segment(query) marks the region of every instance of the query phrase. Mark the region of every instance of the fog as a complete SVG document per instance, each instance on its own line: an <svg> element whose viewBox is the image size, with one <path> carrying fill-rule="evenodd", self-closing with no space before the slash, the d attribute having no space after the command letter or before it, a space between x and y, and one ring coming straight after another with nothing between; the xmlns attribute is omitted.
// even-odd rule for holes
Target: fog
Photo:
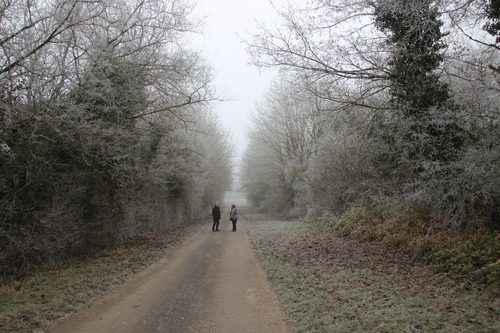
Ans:
<svg viewBox="0 0 500 333"><path fill-rule="evenodd" d="M231 205L231 204L235 204L237 207L244 206L248 206L249 204L242 192L233 191L229 191L224 193L224 198L223 200L220 204L221 207L225 209L229 209Z"/></svg>

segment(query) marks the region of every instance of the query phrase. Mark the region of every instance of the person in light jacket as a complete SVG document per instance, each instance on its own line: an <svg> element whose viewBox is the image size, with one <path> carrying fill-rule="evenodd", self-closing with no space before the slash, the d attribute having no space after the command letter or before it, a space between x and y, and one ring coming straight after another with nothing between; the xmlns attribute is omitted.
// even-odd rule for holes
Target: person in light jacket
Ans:
<svg viewBox="0 0 500 333"><path fill-rule="evenodd" d="M238 216L236 206L237 205L233 204L231 205L230 218L230 219L232 223L232 230L230 231L236 232L236 223L238 219Z"/></svg>
<svg viewBox="0 0 500 333"><path fill-rule="evenodd" d="M219 221L221 217L220 208L219 209L219 204L216 202L212 210L213 223L212 230L213 231L219 231Z"/></svg>

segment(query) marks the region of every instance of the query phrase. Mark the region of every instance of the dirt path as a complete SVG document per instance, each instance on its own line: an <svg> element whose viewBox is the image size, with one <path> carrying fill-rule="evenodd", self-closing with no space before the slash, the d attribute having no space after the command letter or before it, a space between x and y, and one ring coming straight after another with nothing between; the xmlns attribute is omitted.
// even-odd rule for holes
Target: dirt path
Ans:
<svg viewBox="0 0 500 333"><path fill-rule="evenodd" d="M243 220L238 220L238 232L230 232L230 221L221 221L221 232L212 232L208 223L201 232L157 263L136 276L113 293L98 301L93 306L78 313L57 327L52 333L60 333L165 332L218 332L222 333L283 332L290 332L284 311L253 252Z"/></svg>

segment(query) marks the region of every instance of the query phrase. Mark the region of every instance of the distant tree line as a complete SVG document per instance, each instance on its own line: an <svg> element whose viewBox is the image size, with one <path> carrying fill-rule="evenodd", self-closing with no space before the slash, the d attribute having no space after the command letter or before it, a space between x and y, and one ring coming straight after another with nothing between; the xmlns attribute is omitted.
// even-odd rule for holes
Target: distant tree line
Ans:
<svg viewBox="0 0 500 333"><path fill-rule="evenodd" d="M399 206L403 209L444 215L454 222L449 226L458 229L468 226L498 230L500 226L500 2L493 0L417 0L413 1L397 0L315 0L306 5L292 4L285 8L276 8L280 23L271 28L265 25L245 43L254 65L263 68L278 67L282 73L255 108L249 146L243 157L242 185L253 205L275 212L304 212L308 209L316 214L340 216L351 208L381 205Z"/></svg>
<svg viewBox="0 0 500 333"><path fill-rule="evenodd" d="M0 271L5 274L28 270L32 265L82 254L119 243L141 233L175 227L190 219L204 215L211 203L230 187L231 160L231 144L212 113L211 104L222 97L212 86L213 74L199 54L186 48L189 35L199 30L201 22L190 16L194 4L187 0L62 0L36 1L3 1L0 6Z"/></svg>

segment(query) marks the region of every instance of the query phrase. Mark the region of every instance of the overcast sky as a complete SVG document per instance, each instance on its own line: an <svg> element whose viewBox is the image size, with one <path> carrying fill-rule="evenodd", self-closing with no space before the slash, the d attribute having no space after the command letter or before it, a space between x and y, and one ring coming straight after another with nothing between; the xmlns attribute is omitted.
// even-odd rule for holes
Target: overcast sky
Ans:
<svg viewBox="0 0 500 333"><path fill-rule="evenodd" d="M259 72L257 68L247 65L250 59L245 50L245 45L241 43L237 35L246 36L257 30L255 20L261 22L266 21L271 25L275 14L268 0L198 0L198 5L196 11L197 16L208 16L205 22L205 36L196 36L193 40L194 47L203 49L206 59L218 72L215 84L229 97L233 97L231 101L221 103L217 109L217 113L224 128L229 129L236 143L236 148L240 157L246 145L245 128L249 126L248 116L253 108L255 102L260 99L269 86L271 80L276 74L269 71ZM272 0L275 5L285 3L285 0Z"/></svg>

